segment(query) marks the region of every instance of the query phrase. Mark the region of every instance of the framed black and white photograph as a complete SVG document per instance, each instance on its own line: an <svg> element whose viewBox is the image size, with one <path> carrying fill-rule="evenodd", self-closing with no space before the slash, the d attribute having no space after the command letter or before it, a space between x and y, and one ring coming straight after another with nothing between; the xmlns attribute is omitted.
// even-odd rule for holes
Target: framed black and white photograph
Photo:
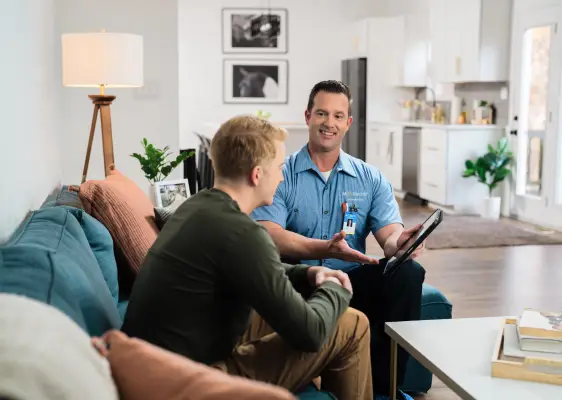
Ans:
<svg viewBox="0 0 562 400"><path fill-rule="evenodd" d="M224 62L224 79L223 83L225 103L268 104L274 103L281 104L286 104L288 101L288 60L256 60L226 59Z"/></svg>
<svg viewBox="0 0 562 400"><path fill-rule="evenodd" d="M173 204L178 205L190 197L190 191L188 181L187 179L179 179L175 180L171 180L155 182L156 207L164 208Z"/></svg>
<svg viewBox="0 0 562 400"><path fill-rule="evenodd" d="M254 8L226 8L222 10L222 40L224 53L287 53L288 49L288 13L287 9Z"/></svg>

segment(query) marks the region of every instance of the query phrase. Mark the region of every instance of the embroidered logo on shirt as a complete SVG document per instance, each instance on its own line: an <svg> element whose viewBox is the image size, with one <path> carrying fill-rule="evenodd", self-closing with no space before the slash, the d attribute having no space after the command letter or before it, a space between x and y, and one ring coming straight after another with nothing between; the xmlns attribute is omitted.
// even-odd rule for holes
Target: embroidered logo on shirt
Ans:
<svg viewBox="0 0 562 400"><path fill-rule="evenodd" d="M361 192L345 191L342 193L344 197L348 202L355 201L362 201L366 199L369 193L365 192Z"/></svg>

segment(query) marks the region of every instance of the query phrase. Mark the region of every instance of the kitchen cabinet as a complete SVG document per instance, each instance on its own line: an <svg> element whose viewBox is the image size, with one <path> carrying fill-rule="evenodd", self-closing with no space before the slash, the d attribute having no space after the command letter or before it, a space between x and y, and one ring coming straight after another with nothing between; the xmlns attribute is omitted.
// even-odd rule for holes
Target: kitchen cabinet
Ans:
<svg viewBox="0 0 562 400"><path fill-rule="evenodd" d="M429 19L431 48L430 57L431 79L435 83L490 82L505 81L509 80L509 58L512 0L430 0Z"/></svg>
<svg viewBox="0 0 562 400"><path fill-rule="evenodd" d="M402 146L403 134L402 136L403 127L399 125L374 125L369 128L366 139L366 162L376 167L389 182L395 190L402 190L402 166L403 162L402 157Z"/></svg>
<svg viewBox="0 0 562 400"><path fill-rule="evenodd" d="M480 183L474 178L463 178L462 174L465 168L465 160L473 159L486 153L488 144L494 144L503 135L503 130L492 126L488 127L483 126L479 129L464 129L460 126L448 129L444 127L422 128L420 143L419 179L418 181L419 197L433 203L471 212L477 212L483 198L488 195L487 187Z"/></svg>
<svg viewBox="0 0 562 400"><path fill-rule="evenodd" d="M368 18L362 19L351 22L345 29L345 39L346 43L345 48L346 52L344 58L352 58L367 57L369 52L369 25L370 23Z"/></svg>
<svg viewBox="0 0 562 400"><path fill-rule="evenodd" d="M465 168L465 160L474 159L486 153L488 144L495 144L504 133L504 129L494 126L478 125L441 125L425 123L370 121L366 142L366 162L376 167L391 184L396 192L402 194L407 192L437 205L467 212L478 212L483 199L488 196L487 187L480 183L474 178L463 178L462 174ZM422 131L410 137L408 131L409 127L418 127ZM417 174L413 174L416 182L410 182L409 171L417 168Z"/></svg>
<svg viewBox="0 0 562 400"><path fill-rule="evenodd" d="M390 22L385 36L387 43L390 60L388 60L394 67L389 69L390 74L388 78L391 85L409 87L424 87L428 85L428 75L429 41L429 23L428 18L422 15L407 15L391 18L389 18Z"/></svg>
<svg viewBox="0 0 562 400"><path fill-rule="evenodd" d="M352 22L346 29L346 58L367 57L369 64L378 64L373 70L378 71L375 79L381 81L390 86L417 87L428 86L428 72L427 68L429 55L429 21L426 16L416 15L367 18Z"/></svg>

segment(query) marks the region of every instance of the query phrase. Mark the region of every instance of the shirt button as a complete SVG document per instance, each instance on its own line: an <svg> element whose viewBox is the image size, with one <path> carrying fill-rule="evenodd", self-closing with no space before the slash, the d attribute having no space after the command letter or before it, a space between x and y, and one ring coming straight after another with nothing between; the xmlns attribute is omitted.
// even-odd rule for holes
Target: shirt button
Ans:
<svg viewBox="0 0 562 400"><path fill-rule="evenodd" d="M295 207L294 212L298 212L298 209L296 208Z"/></svg>
<svg viewBox="0 0 562 400"><path fill-rule="evenodd" d="M328 214L328 210L324 210L324 214Z"/></svg>
<svg viewBox="0 0 562 400"><path fill-rule="evenodd" d="M323 239L327 239L327 236L325 235L324 234Z"/></svg>

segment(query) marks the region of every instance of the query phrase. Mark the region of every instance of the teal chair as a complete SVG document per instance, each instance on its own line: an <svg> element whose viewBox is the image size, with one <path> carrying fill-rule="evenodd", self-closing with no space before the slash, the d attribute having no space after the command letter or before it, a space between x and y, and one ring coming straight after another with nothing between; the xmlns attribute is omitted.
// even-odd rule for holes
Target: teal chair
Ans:
<svg viewBox="0 0 562 400"><path fill-rule="evenodd" d="M444 294L434 287L424 282L422 289L421 314L420 320L448 319L452 319L452 304L444 295ZM406 374L401 390L411 395L423 393L427 393L431 387L432 383L432 373L424 367L416 360L410 356L406 369Z"/></svg>

